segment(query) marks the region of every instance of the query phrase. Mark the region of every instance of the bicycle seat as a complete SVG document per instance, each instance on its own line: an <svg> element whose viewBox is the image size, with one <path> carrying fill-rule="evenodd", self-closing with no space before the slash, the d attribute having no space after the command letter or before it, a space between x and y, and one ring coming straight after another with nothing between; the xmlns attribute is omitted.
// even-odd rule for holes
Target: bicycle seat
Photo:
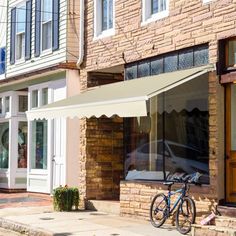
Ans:
<svg viewBox="0 0 236 236"><path fill-rule="evenodd" d="M169 186L171 186L175 183L171 181L167 182L163 182L164 185Z"/></svg>

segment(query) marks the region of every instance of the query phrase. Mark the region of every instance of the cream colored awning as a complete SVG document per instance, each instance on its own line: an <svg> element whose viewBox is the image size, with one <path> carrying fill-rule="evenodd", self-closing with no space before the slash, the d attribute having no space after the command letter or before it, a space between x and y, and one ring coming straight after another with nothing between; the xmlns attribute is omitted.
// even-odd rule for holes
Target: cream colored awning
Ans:
<svg viewBox="0 0 236 236"><path fill-rule="evenodd" d="M147 116L147 102L150 98L186 82L190 80L206 73L214 69L212 65L200 67L178 71L152 76L136 79L114 83L97 87L91 90L88 90L80 94L33 110L27 112L27 116L28 120L41 119L51 119L61 117L71 117L69 118L78 117L80 118L85 117L99 117L103 115L110 117L114 115L117 115L121 117L130 117Z"/></svg>

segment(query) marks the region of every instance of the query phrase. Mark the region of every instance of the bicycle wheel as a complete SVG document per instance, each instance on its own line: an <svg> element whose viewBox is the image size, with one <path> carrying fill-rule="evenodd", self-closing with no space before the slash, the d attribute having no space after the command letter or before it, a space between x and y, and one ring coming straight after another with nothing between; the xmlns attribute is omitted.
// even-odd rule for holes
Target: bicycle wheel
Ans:
<svg viewBox="0 0 236 236"><path fill-rule="evenodd" d="M159 227L163 225L166 219L167 215L166 216L167 210L167 200L165 195L163 194L157 194L153 199L151 204L150 211L150 218L151 224L155 227Z"/></svg>
<svg viewBox="0 0 236 236"><path fill-rule="evenodd" d="M195 221L196 215L196 211L195 202L189 197L184 197L178 207L176 214L176 227L178 231L182 234L186 234L191 231L191 226Z"/></svg>

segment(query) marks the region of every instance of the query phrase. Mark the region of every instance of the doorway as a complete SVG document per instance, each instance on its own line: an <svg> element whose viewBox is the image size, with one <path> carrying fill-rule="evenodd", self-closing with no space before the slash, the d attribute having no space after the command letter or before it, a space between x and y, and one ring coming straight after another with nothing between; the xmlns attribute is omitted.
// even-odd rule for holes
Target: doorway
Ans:
<svg viewBox="0 0 236 236"><path fill-rule="evenodd" d="M236 84L229 84L226 88L226 202L229 203L236 203Z"/></svg>

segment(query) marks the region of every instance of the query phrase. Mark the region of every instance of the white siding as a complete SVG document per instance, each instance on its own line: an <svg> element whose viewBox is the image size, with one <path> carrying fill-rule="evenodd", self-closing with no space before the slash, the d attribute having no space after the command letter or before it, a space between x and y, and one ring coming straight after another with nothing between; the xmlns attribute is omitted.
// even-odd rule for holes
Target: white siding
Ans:
<svg viewBox="0 0 236 236"><path fill-rule="evenodd" d="M0 7L1 5L0 10L0 48L6 46L6 31L7 23L6 25L7 17L7 8L2 6L7 6L7 0L0 0Z"/></svg>
<svg viewBox="0 0 236 236"><path fill-rule="evenodd" d="M38 57L34 57L34 52L35 46L34 42L35 30L35 0L32 0L32 36L31 43L32 41L31 48L31 59L20 63L15 63L14 65L10 65L10 23L8 24L7 45L7 77L11 77L23 74L32 72L38 70L48 68L61 62L66 62L66 47L67 39L66 35L67 29L66 30L67 20L67 0L60 0L60 12L59 41L60 43L59 50L43 55L43 54ZM22 2L18 0L10 0L9 3L8 22L10 22L11 16L11 11L12 7L14 7L18 4Z"/></svg>

